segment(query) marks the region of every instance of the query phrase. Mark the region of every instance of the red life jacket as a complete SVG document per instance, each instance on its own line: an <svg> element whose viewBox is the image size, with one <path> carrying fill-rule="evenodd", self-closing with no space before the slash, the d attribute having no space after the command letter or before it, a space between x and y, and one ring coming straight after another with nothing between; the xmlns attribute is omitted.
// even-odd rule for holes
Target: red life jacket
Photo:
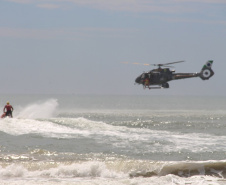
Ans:
<svg viewBox="0 0 226 185"><path fill-rule="evenodd" d="M5 105L5 109L8 111L11 111L12 107L11 105Z"/></svg>

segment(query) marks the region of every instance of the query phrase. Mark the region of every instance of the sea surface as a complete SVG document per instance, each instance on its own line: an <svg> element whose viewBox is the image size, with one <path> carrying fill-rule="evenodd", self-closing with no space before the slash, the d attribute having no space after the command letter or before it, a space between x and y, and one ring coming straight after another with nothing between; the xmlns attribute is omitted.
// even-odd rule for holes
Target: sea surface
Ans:
<svg viewBox="0 0 226 185"><path fill-rule="evenodd" d="M33 184L48 185L72 184L77 185L163 185L167 184L178 185L226 185L226 97L203 96L155 96L147 95L143 96L95 95L0 95L0 105L2 109L8 100L14 107L13 118L0 119L0 184L21 185Z"/></svg>

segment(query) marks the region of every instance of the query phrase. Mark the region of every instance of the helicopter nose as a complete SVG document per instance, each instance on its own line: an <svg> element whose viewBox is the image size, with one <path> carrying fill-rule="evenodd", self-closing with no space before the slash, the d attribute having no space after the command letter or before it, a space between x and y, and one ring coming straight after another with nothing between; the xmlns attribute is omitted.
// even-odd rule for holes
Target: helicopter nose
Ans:
<svg viewBox="0 0 226 185"><path fill-rule="evenodd" d="M136 83L140 84L141 82L141 76L138 76L135 81Z"/></svg>

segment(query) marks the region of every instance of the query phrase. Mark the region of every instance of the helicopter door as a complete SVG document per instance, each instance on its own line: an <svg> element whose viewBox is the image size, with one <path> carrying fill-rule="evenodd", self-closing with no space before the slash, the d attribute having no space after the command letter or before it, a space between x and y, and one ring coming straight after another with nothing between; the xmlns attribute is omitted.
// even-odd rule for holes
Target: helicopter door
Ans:
<svg viewBox="0 0 226 185"><path fill-rule="evenodd" d="M150 84L150 74L146 73L142 74L144 75L143 78L144 76L143 81L143 85L145 86L149 86Z"/></svg>
<svg viewBox="0 0 226 185"><path fill-rule="evenodd" d="M156 72L152 73L152 79L154 83L158 83L160 77L160 73L159 72Z"/></svg>

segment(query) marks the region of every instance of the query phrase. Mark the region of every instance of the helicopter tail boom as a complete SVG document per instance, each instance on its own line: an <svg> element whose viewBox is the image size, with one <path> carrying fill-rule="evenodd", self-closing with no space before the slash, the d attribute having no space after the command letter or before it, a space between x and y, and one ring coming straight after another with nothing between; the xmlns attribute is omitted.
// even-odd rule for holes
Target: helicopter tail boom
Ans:
<svg viewBox="0 0 226 185"><path fill-rule="evenodd" d="M203 67L200 73L199 74L200 78L203 80L207 80L213 76L214 74L213 70L211 69L213 62L213 60L208 60L210 61L207 61L205 65Z"/></svg>

